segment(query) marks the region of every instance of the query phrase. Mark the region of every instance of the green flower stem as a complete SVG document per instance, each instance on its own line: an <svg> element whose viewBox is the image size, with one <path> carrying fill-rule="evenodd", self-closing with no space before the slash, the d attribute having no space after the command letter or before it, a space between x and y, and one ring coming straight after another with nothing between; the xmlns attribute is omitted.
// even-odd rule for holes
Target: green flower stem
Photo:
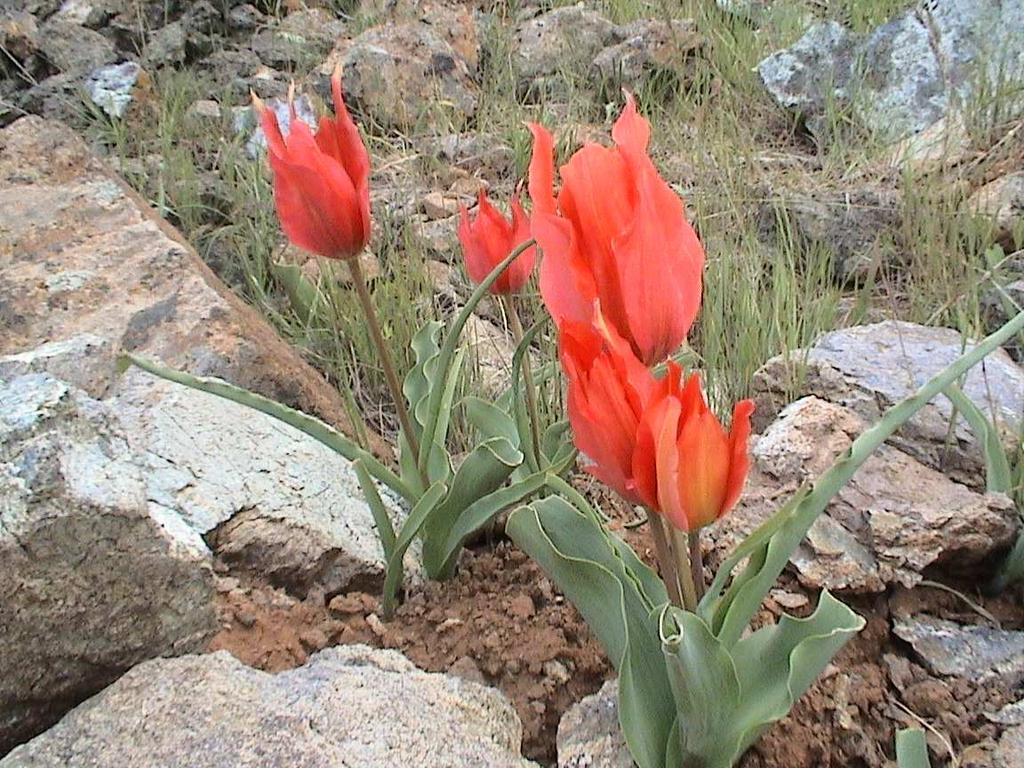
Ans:
<svg viewBox="0 0 1024 768"><path fill-rule="evenodd" d="M698 529L688 532L687 536L688 542L688 553L692 579L694 584L697 601L698 603L703 598L706 587L704 576L703 562L703 558L701 546L701 529Z"/></svg>
<svg viewBox="0 0 1024 768"><path fill-rule="evenodd" d="M387 383L399 420L404 438L415 456L419 456L419 444L405 402L400 381L397 376L390 352L381 330L374 304L367 285L358 255L347 260L348 268L374 344L377 350ZM422 467L420 472L424 489L429 486Z"/></svg>
<svg viewBox="0 0 1024 768"><path fill-rule="evenodd" d="M449 370L464 326L477 305L488 292L493 284L507 267L526 249L535 245L535 240L531 239L523 243L514 250L501 262L494 269L476 288L455 320L445 338L437 358L438 369L445 372ZM415 453L418 457L418 466L420 473L426 475L426 467L438 422L442 395L445 388L442 381L431 393L427 409L427 421L422 432L422 441L429 449Z"/></svg>
<svg viewBox="0 0 1024 768"><path fill-rule="evenodd" d="M522 366L526 402L529 414L534 455L540 461L540 447L541 443L539 410L537 400L537 393L528 352ZM516 297L509 295L503 295L502 301L506 309L514 340L517 348L523 343L524 332L517 306Z"/></svg>
<svg viewBox="0 0 1024 768"><path fill-rule="evenodd" d="M673 550L675 554L676 569L679 577L683 600L683 607L690 612L695 612L698 604L698 594L695 580L689 557L690 541L687 533L669 524L669 529Z"/></svg>
<svg viewBox="0 0 1024 768"><path fill-rule="evenodd" d="M664 524L659 514L648 509L647 514L648 521L654 542L656 555L669 596L672 604L678 607L683 606L675 560L665 532Z"/></svg>

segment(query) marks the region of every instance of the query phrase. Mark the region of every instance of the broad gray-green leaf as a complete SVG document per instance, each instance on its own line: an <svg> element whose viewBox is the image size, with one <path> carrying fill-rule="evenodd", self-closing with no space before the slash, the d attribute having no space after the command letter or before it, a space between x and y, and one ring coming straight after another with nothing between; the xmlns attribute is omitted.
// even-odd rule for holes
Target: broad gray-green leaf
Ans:
<svg viewBox="0 0 1024 768"><path fill-rule="evenodd" d="M642 594L640 584L651 584L652 597L667 603L664 587L634 555L627 559L623 555L629 548L605 530L593 515L578 511L563 498L551 496L515 510L510 516L505 530L520 547L535 559L578 609L601 642L620 675L620 717L631 754L641 768L664 768L667 740L675 715L655 620L651 614L661 605L651 605L650 596Z"/></svg>
<svg viewBox="0 0 1024 768"><path fill-rule="evenodd" d="M519 442L519 435L514 421L507 412L494 404L475 396L466 396L461 402L465 409L466 417L472 426L486 439L497 437L502 437L518 448Z"/></svg>
<svg viewBox="0 0 1024 768"><path fill-rule="evenodd" d="M410 345L414 353L416 362L407 374L403 383L403 391L414 421L421 429L418 439L422 434L422 429L427 419L427 405L436 374L436 361L440 351L439 338L443 325L434 319L424 324L414 336Z"/></svg>
<svg viewBox="0 0 1024 768"><path fill-rule="evenodd" d="M666 619L675 625L675 633L663 639L662 647L677 710L681 765L699 765L705 768L731 768L736 757L733 733L742 693L733 658L703 620L695 614L674 608Z"/></svg>
<svg viewBox="0 0 1024 768"><path fill-rule="evenodd" d="M362 461L358 459L352 464L365 499L371 511L379 536L384 554L385 561L389 560L394 549L396 541L396 537L391 520L378 492L377 487L365 467Z"/></svg>
<svg viewBox="0 0 1024 768"><path fill-rule="evenodd" d="M444 547L450 531L460 516L470 505L499 488L522 461L522 454L504 438L497 437L480 444L465 458L452 478L450 488L444 500L437 505L425 522L423 529L424 546L423 553L424 566L428 576L436 579L441 573L448 557Z"/></svg>
<svg viewBox="0 0 1024 768"><path fill-rule="evenodd" d="M931 768L926 738L923 730L915 728L901 729L896 736L896 754L898 768Z"/></svg>
<svg viewBox="0 0 1024 768"><path fill-rule="evenodd" d="M993 423L969 397L956 385L952 385L944 391L947 397L968 422L978 442L982 445L986 463L987 491L1007 494L1011 490L1013 483L1012 471L997 428Z"/></svg>

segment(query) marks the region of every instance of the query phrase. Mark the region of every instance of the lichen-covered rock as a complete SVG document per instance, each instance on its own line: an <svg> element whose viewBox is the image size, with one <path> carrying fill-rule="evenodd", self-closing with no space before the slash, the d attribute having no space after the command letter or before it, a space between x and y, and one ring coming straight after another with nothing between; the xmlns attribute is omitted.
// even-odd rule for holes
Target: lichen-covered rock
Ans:
<svg viewBox="0 0 1024 768"><path fill-rule="evenodd" d="M963 574L990 570L994 563L992 554L1012 545L1019 523L1013 503L1002 494L981 494L953 481L890 445L880 447L835 497L791 558L803 585L836 591L881 592L891 585L915 586L931 568ZM810 396L789 405L752 445L753 471L739 506L713 529L716 551L724 556L736 543L772 514L790 494L825 471L869 425L850 409Z"/></svg>
<svg viewBox="0 0 1024 768"><path fill-rule="evenodd" d="M590 10L580 5L557 8L543 13L522 23L516 34L515 64L520 80L520 88L537 96L556 93L560 90L559 83L566 77L582 78L587 75L596 56L608 46L621 42L623 38L619 27L595 11Z"/></svg>
<svg viewBox="0 0 1024 768"><path fill-rule="evenodd" d="M105 686L134 664L151 657L198 651L217 628L209 553L198 533L149 503L147 480L114 409L44 373L31 373L0 383L0 595L0 753L55 722L62 713Z"/></svg>
<svg viewBox="0 0 1024 768"><path fill-rule="evenodd" d="M756 429L763 429L789 401L809 394L851 409L867 424L873 424L887 408L907 397L973 345L957 331L897 321L889 321L837 330L823 335L811 347L769 360L754 376L753 385L757 407L755 415ZM940 395L911 419L888 441L929 467L943 471L956 480L978 489L984 485L984 464L982 448L962 416L951 431L952 405ZM990 418L994 418L1009 444L1019 433L1024 406L1024 371L1001 349L973 368L960 387Z"/></svg>
<svg viewBox="0 0 1024 768"><path fill-rule="evenodd" d="M827 130L826 112L828 103L851 107L859 119L877 134L895 140L923 130L951 114L951 105L971 103L977 96L1006 91L1009 73L1024 70L1024 4L1017 0L940 0L909 10L861 37L833 21L815 24L795 45L766 57L759 65L759 72L770 94L780 105L804 117L811 132L822 136ZM1024 107L1024 100L1007 92L999 107L1008 114L1019 114Z"/></svg>
<svg viewBox="0 0 1024 768"><path fill-rule="evenodd" d="M386 127L407 128L428 117L432 109L446 109L462 117L471 118L475 115L479 89L463 56L431 26L418 22L385 24L367 30L354 39L343 43L329 58L325 70L332 69L335 61L342 62L346 96L368 118Z"/></svg>
<svg viewBox="0 0 1024 768"><path fill-rule="evenodd" d="M557 734L557 746L558 768L634 768L634 763L625 742L619 723L617 703L618 689L617 680L609 680L598 692L584 698L567 710L559 722Z"/></svg>
<svg viewBox="0 0 1024 768"><path fill-rule="evenodd" d="M528 768L535 765L520 756L522 726L511 705L495 690L453 677L421 672L397 652L375 650L362 646L343 646L319 652L303 667L274 675L246 667L225 652L146 662L122 677L119 681L66 716L58 725L0 760L2 768L122 768L126 766L212 768L312 768L416 766L420 768Z"/></svg>

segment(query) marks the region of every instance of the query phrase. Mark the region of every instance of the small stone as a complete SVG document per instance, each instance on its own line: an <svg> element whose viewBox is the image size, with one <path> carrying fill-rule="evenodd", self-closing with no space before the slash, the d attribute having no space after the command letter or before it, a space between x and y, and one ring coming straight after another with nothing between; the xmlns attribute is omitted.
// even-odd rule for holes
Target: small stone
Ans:
<svg viewBox="0 0 1024 768"><path fill-rule="evenodd" d="M249 610L243 609L237 609L234 613L235 620L242 626L246 628L252 628L257 622L257 618L256 614Z"/></svg>
<svg viewBox="0 0 1024 768"><path fill-rule="evenodd" d="M103 67L92 72L86 80L85 87L92 101L109 116L119 118L123 117L132 101L138 82L146 75L137 62L125 62L125 63Z"/></svg>
<svg viewBox="0 0 1024 768"><path fill-rule="evenodd" d="M377 637L382 638L386 635L388 631L386 627L379 617L374 613L367 615L365 620L370 629Z"/></svg>
<svg viewBox="0 0 1024 768"><path fill-rule="evenodd" d="M328 644L329 640L325 632L318 628L313 627L304 629L299 633L299 640L305 650L311 652L323 649Z"/></svg>
<svg viewBox="0 0 1024 768"><path fill-rule="evenodd" d="M809 599L804 593L796 593L780 589L772 589L769 596L781 607L788 610L795 610L806 607L809 603Z"/></svg>
<svg viewBox="0 0 1024 768"><path fill-rule="evenodd" d="M535 607L533 601L529 595L523 594L518 594L509 601L509 614L514 617L520 619L527 619L533 617L535 613Z"/></svg>
<svg viewBox="0 0 1024 768"><path fill-rule="evenodd" d="M486 680L474 659L468 656L462 656L455 660L449 667L448 674L483 685L486 685Z"/></svg>
<svg viewBox="0 0 1024 768"><path fill-rule="evenodd" d="M220 105L217 101L210 99L199 99L191 104L186 112L187 116L197 121L219 121L222 115Z"/></svg>
<svg viewBox="0 0 1024 768"><path fill-rule="evenodd" d="M557 660L551 660L543 664L543 671L545 676L553 681L558 685L564 685L568 683L571 678L569 671L563 663Z"/></svg>

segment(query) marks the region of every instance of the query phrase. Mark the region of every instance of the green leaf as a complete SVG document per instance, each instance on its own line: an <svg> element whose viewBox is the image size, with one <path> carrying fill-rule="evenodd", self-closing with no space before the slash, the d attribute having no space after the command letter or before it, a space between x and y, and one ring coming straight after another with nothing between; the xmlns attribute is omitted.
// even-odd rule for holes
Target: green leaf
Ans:
<svg viewBox="0 0 1024 768"><path fill-rule="evenodd" d="M447 495L426 520L423 529L424 546L423 561L428 577L435 579L439 577L448 558L445 546L449 533L462 513L472 504L499 488L522 461L522 454L504 438L497 437L478 445L463 461L454 475Z"/></svg>
<svg viewBox="0 0 1024 768"><path fill-rule="evenodd" d="M298 265L284 263L272 262L270 266L272 274L280 283L288 296L290 304L298 317L305 323L309 323L314 314L315 309L320 302L320 292L317 286L307 279Z"/></svg>
<svg viewBox="0 0 1024 768"><path fill-rule="evenodd" d="M548 426L542 437L541 444L542 451L549 464L557 463L559 458L565 456L568 451L575 451L571 438L570 426L567 420L562 420Z"/></svg>
<svg viewBox="0 0 1024 768"><path fill-rule="evenodd" d="M522 501L545 486L547 476L545 472L531 474L508 486L478 499L467 507L447 532L447 536L439 549L445 562L441 569L442 577L446 577L452 573L463 544L466 540L489 524L498 513Z"/></svg>
<svg viewBox="0 0 1024 768"><path fill-rule="evenodd" d="M924 730L915 728L901 729L896 736L896 754L898 768L931 768L926 739Z"/></svg>
<svg viewBox="0 0 1024 768"><path fill-rule="evenodd" d="M917 412L963 376L974 366L1024 327L1024 311L979 343L930 380L914 394L889 409L878 422L859 436L851 446L809 490L802 490L777 514L764 523L743 546L748 550L747 565L728 587L724 585L732 570L743 558L730 557L723 565L698 609L716 635L729 647L737 641L814 521L872 453Z"/></svg>
<svg viewBox="0 0 1024 768"><path fill-rule="evenodd" d="M978 441L983 447L986 463L987 491L992 492L1009 493L1013 486L1012 471L997 428L981 410L955 383L946 388L945 393L956 409L964 416Z"/></svg>
<svg viewBox="0 0 1024 768"><path fill-rule="evenodd" d="M680 743L681 765L699 765L705 768L731 768L735 757L735 744L730 744L737 712L740 706L741 689L733 659L728 651L698 615L671 607L670 616L678 629L674 635L662 639L662 646L677 711L678 726L677 733Z"/></svg>
<svg viewBox="0 0 1024 768"><path fill-rule="evenodd" d="M410 345L414 353L416 362L407 374L403 382L403 390L414 422L422 428L416 438L421 438L423 426L426 422L428 401L436 375L436 363L440 350L438 342L443 325L435 320L430 320L424 324L414 336Z"/></svg>
<svg viewBox="0 0 1024 768"><path fill-rule="evenodd" d="M507 412L494 404L474 396L466 396L460 403L465 409L466 417L470 424L486 439L497 437L502 437L518 448L519 442L519 434L514 421Z"/></svg>
<svg viewBox="0 0 1024 768"><path fill-rule="evenodd" d="M365 499L372 513L384 554L385 561L389 560L394 549L396 541L395 533L391 520L378 492L377 487L361 460L358 459L352 463Z"/></svg>
<svg viewBox="0 0 1024 768"><path fill-rule="evenodd" d="M124 354L118 358L118 370L123 373L129 366L134 365L158 377L235 402L266 414L306 434L351 461L360 460L371 475L412 503L415 499L415 492L410 486L370 454L341 433L318 419L255 393L213 377L200 377L166 367L148 359L131 354Z"/></svg>
<svg viewBox="0 0 1024 768"><path fill-rule="evenodd" d="M451 368L461 334L468 319L479 303L487 294L493 284L505 269L527 248L532 246L536 243L531 239L515 249L489 273L473 292L447 332L437 357L436 370L439 377L446 377ZM426 408L421 443L433 445L441 408L441 401L445 389L444 385L431 387ZM428 456L423 450L418 460L418 469L424 473L427 468Z"/></svg>
<svg viewBox="0 0 1024 768"><path fill-rule="evenodd" d="M397 591L401 584L404 574L404 557L409 547L436 506L447 492L447 486L442 482L436 482L420 497L401 527L387 563L382 603L384 615L389 616L393 614L397 596Z"/></svg>
<svg viewBox="0 0 1024 768"><path fill-rule="evenodd" d="M640 768L664 768L667 742L675 715L657 630L657 612L668 600L663 584L625 545L605 530L593 515L578 511L563 498L551 496L517 509L510 516L505 532L538 563L580 611L619 672L620 718L629 749Z"/></svg>

